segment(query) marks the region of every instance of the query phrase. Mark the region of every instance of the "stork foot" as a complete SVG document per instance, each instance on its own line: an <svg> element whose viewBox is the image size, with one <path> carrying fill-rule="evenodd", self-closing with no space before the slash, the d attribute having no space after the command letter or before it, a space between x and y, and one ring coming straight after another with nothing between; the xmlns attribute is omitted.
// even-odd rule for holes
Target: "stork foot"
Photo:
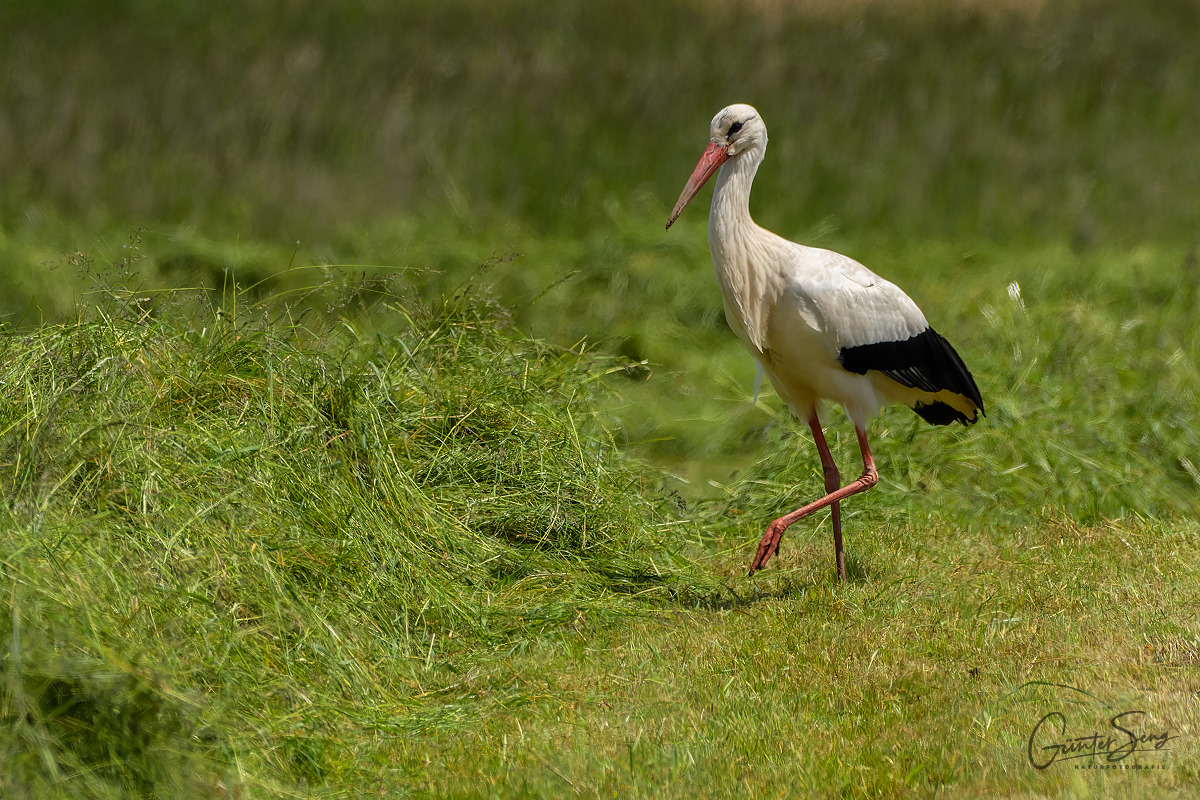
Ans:
<svg viewBox="0 0 1200 800"><path fill-rule="evenodd" d="M773 521L768 527L761 540L749 571L750 576L763 567L770 558L777 552L784 533L788 525L783 517Z"/></svg>
<svg viewBox="0 0 1200 800"><path fill-rule="evenodd" d="M822 508L833 506L835 510L834 519L835 558L839 579L844 584L846 579L838 503L846 497L873 487L879 480L873 462L869 462L862 476L853 482L824 497L773 521L768 527L761 540L749 573L751 576L765 565L769 558L777 552L784 532L790 525Z"/></svg>

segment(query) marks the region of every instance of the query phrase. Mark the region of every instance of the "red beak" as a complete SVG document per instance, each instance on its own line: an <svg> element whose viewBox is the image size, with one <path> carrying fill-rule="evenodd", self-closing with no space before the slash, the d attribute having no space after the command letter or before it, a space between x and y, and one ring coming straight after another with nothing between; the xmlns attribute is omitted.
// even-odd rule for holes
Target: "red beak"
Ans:
<svg viewBox="0 0 1200 800"><path fill-rule="evenodd" d="M708 145L687 182L666 224L667 230L677 220L685 206L689 203L702 187L728 158L727 146L713 142Z"/></svg>

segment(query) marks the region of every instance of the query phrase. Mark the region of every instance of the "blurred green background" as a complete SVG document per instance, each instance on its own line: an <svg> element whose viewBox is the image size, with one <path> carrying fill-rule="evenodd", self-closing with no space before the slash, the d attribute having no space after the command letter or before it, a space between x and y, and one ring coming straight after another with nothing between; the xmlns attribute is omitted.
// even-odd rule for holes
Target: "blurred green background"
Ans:
<svg viewBox="0 0 1200 800"><path fill-rule="evenodd" d="M25 237L57 241L54 225L140 226L317 245L364 226L409 218L502 243L522 235L567 236L661 224L706 136L707 121L718 108L735 100L757 104L774 134L768 165L757 183L756 208L763 224L792 235L819 221L877 236L1021 240L1071 238L1087 243L1194 239L1200 159L1194 156L1200 119L1200 5L1185 1L1047 3L1040 13L957 13L932 3L818 16L786 14L787 4L688 2L340 2L18 2L0 8L4 66L0 91L0 221L8 241Z"/></svg>

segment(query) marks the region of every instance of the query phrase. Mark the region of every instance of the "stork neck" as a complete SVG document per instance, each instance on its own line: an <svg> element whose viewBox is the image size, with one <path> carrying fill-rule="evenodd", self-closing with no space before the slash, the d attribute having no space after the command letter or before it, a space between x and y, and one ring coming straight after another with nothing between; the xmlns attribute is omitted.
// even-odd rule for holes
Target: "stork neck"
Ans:
<svg viewBox="0 0 1200 800"><path fill-rule="evenodd" d="M715 186L709 221L710 236L724 244L737 232L747 232L755 227L749 211L749 199L754 178L762 159L762 151L752 150L728 160L720 168Z"/></svg>
<svg viewBox="0 0 1200 800"><path fill-rule="evenodd" d="M770 244L769 236L753 222L749 210L749 198L752 182L763 155L760 148L730 159L723 164L717 178L709 220L709 242L715 274L723 295L726 317L734 331L752 351L763 351L766 345L766 310L771 303L763 301L771 289L766 283L770 278L762 268L771 258L762 259L764 248Z"/></svg>

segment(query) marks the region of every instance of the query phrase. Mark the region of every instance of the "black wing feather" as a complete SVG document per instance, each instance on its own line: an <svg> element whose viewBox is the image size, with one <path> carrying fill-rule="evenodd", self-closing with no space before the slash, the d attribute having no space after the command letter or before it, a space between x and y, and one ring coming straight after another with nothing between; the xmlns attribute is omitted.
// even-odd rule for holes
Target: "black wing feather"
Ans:
<svg viewBox="0 0 1200 800"><path fill-rule="evenodd" d="M982 413L984 409L981 395L973 377L958 354L948 341L930 327L921 333L902 341L881 342L844 348L839 352L839 360L844 368L857 374L865 374L869 369L881 372L904 386L931 393L948 390L964 396L973 402ZM930 423L942 425L955 421L966 423L975 421L943 403L917 403L914 410Z"/></svg>

